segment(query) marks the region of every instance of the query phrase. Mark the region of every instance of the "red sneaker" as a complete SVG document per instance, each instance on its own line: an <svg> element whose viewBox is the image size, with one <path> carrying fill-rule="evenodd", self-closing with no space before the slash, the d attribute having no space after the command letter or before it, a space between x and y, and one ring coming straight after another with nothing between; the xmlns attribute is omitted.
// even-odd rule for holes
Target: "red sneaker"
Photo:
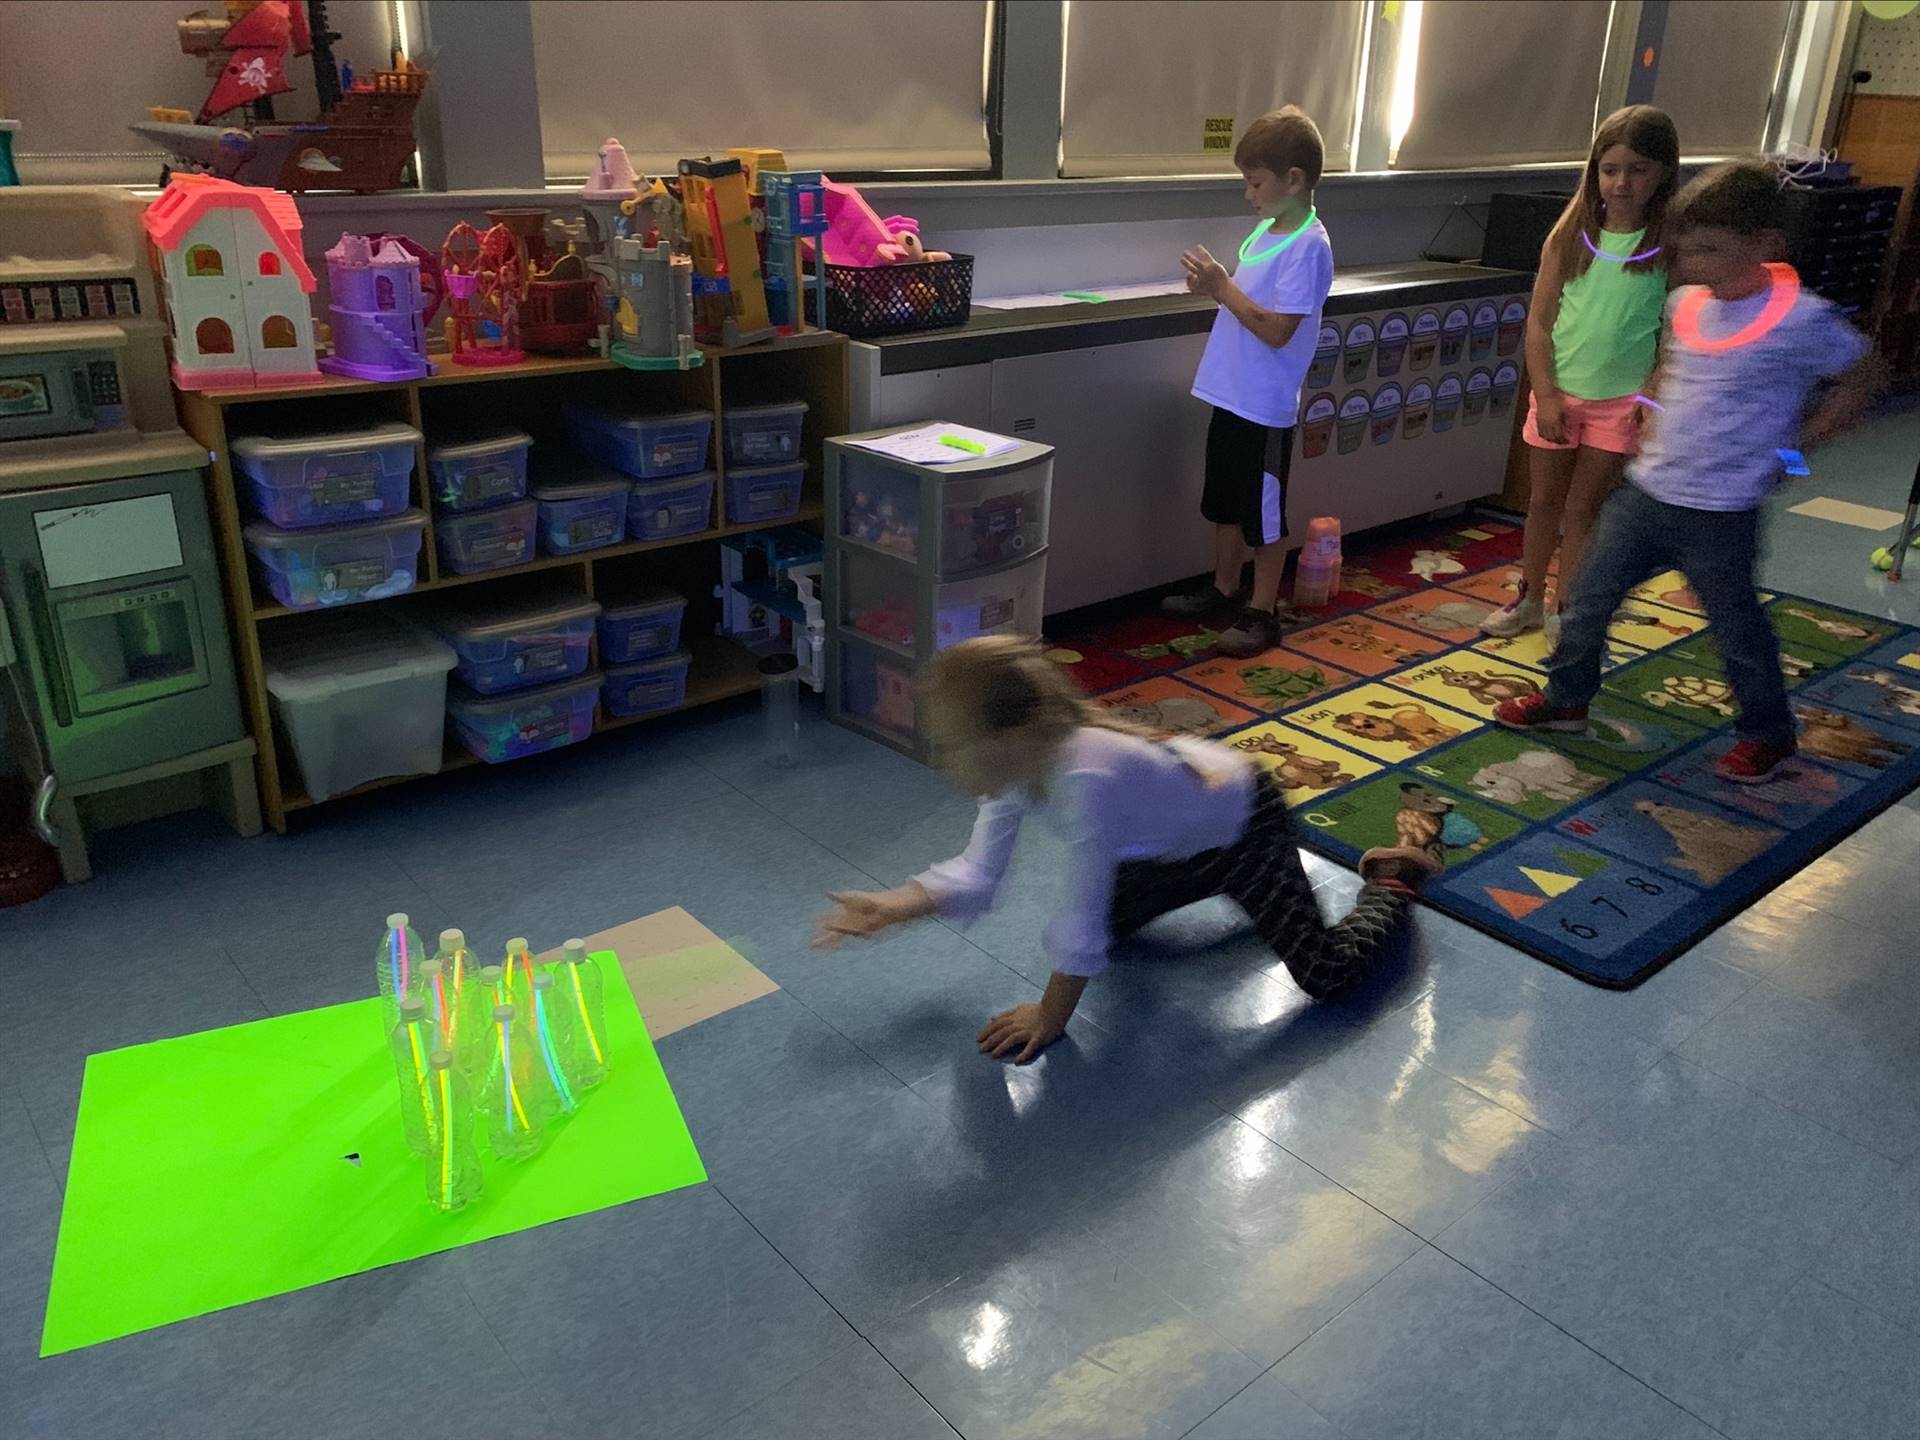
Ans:
<svg viewBox="0 0 1920 1440"><path fill-rule="evenodd" d="M1503 701L1493 712L1495 721L1503 727L1516 730L1542 730L1571 733L1584 733L1588 727L1588 706L1555 707L1541 694L1533 694Z"/></svg>
<svg viewBox="0 0 1920 1440"><path fill-rule="evenodd" d="M1717 777L1728 782L1742 784L1759 784L1774 778L1779 766L1798 752L1795 744L1771 744L1751 739L1740 739L1728 752L1715 762L1714 771Z"/></svg>

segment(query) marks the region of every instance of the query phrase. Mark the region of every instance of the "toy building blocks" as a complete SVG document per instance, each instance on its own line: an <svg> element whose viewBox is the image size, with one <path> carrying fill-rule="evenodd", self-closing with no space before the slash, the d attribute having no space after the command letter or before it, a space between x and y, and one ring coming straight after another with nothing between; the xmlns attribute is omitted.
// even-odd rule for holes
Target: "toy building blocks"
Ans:
<svg viewBox="0 0 1920 1440"><path fill-rule="evenodd" d="M302 223L293 199L281 192L200 175L179 175L145 212L143 223L157 259L172 327L172 376L179 389L238 388L319 380L308 297L318 284L301 253Z"/></svg>
<svg viewBox="0 0 1920 1440"><path fill-rule="evenodd" d="M757 241L753 229L745 168L738 159L714 160L681 160L679 170L689 247L693 255L696 333L703 342L733 346L755 343L776 333L768 317Z"/></svg>
<svg viewBox="0 0 1920 1440"><path fill-rule="evenodd" d="M783 330L798 332L806 328L806 309L801 295L810 282L814 293L814 324L819 328L826 328L826 286L824 265L816 265L810 278L802 268L801 243L818 243L828 226L825 208L824 176L818 171L790 171L762 170L759 178L765 194L767 237L766 286L770 319Z"/></svg>

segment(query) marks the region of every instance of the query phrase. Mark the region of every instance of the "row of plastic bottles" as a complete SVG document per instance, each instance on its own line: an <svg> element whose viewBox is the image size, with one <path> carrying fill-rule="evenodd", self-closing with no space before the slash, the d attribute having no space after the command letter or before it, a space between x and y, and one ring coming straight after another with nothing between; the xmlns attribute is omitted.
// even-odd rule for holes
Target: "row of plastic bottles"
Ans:
<svg viewBox="0 0 1920 1440"><path fill-rule="evenodd" d="M541 1150L551 1123L574 1112L608 1072L602 975L580 939L566 941L559 959L548 965L535 960L525 938L509 940L502 963L479 965L460 929L443 930L438 950L428 958L405 914L391 915L376 960L380 995L400 1092L400 1109L407 1145L424 1163L429 1201L442 1211L459 1209L480 1195L485 1179L474 1134L484 1132L487 1149L500 1161L525 1160Z"/></svg>

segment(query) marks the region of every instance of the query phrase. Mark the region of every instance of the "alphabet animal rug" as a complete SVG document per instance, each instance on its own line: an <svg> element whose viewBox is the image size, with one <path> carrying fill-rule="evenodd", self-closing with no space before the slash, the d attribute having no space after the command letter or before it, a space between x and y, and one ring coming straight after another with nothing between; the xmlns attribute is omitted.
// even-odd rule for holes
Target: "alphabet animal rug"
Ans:
<svg viewBox="0 0 1920 1440"><path fill-rule="evenodd" d="M1164 733L1210 734L1249 753L1282 781L1305 845L1350 865L1370 845L1420 845L1444 860L1444 872L1423 892L1426 903L1598 986L1630 988L1920 784L1920 629L1789 595L1763 596L1780 641L1802 748L1774 782L1743 787L1716 780L1711 765L1733 742L1734 701L1711 629L1681 575L1663 574L1642 585L1614 617L1603 685L1586 734L1531 736L1500 730L1490 713L1504 699L1544 687L1545 636L1482 639L1476 626L1516 585L1517 527L1472 517L1413 545L1352 555L1337 602L1262 655L1239 661L1217 653L1211 632L1149 612L1050 641L1053 656L1126 718ZM1464 557L1466 565L1433 567L1435 552Z"/></svg>

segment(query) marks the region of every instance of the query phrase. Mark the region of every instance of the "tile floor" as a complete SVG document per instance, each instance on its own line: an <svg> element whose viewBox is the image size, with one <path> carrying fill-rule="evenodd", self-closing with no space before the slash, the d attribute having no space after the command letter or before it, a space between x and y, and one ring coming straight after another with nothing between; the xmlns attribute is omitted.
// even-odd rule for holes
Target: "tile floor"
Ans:
<svg viewBox="0 0 1920 1440"><path fill-rule="evenodd" d="M0 1014L0 1289L0 1435L11 1437L608 1437L1313 1440L1575 1440L1899 1440L1920 1433L1920 994L1914 980L1920 797L1898 805L1633 993L1595 991L1429 911L1407 964L1355 1004L1312 1006L1221 906L1201 906L1152 929L1091 992L1066 1041L1027 1070L977 1057L969 1039L984 1015L1037 992L1036 932L1050 841L1036 833L1000 913L964 934L935 926L881 947L822 957L804 947L812 914L827 889L898 880L963 837L970 814L935 775L843 732L814 725L804 768L783 772L760 758L755 716L739 711L625 736L497 774L465 774L340 807L288 838L239 843L199 820L147 826L102 842L99 881L0 916L8 999ZM456 922L490 945L517 931L544 945L677 903L729 939L784 989L665 1040L661 1054L713 1176L707 1185L41 1362L36 1344L85 1054L95 1050L356 996L381 916L403 907L429 932ZM1767 575L1782 588L1920 621L1920 580L1897 590L1870 576L1868 532L1782 514ZM1920 409L1906 408L1820 456L1798 492L1898 507L1920 448ZM1353 877L1312 861L1329 910L1346 904Z"/></svg>

